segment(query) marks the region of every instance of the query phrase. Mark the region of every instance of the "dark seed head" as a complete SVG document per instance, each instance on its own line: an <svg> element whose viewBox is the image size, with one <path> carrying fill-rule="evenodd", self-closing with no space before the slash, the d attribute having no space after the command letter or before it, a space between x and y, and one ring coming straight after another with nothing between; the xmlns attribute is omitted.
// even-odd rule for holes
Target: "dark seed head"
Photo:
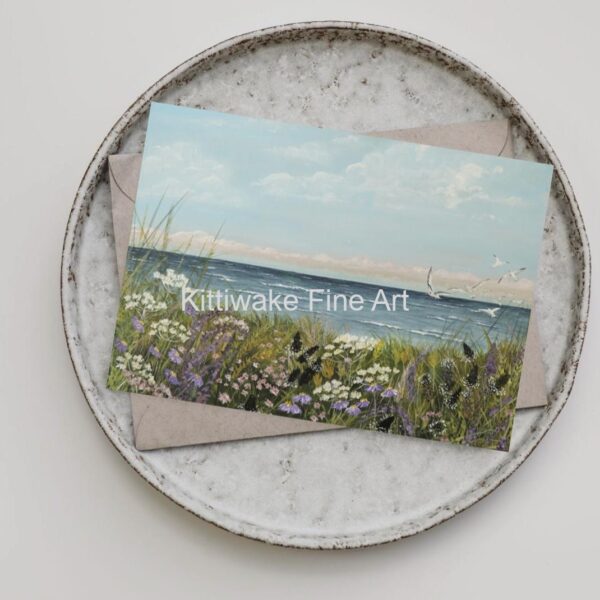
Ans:
<svg viewBox="0 0 600 600"><path fill-rule="evenodd" d="M297 353L302 349L302 343L300 331L297 331L293 338L290 349L291 347L292 352Z"/></svg>
<svg viewBox="0 0 600 600"><path fill-rule="evenodd" d="M474 356L474 352L470 346L464 342L463 343L463 352L465 356L469 359L472 359Z"/></svg>
<svg viewBox="0 0 600 600"><path fill-rule="evenodd" d="M478 365L474 364L471 369L469 373L467 378L467 382L470 386L474 386L477 382L478 378Z"/></svg>

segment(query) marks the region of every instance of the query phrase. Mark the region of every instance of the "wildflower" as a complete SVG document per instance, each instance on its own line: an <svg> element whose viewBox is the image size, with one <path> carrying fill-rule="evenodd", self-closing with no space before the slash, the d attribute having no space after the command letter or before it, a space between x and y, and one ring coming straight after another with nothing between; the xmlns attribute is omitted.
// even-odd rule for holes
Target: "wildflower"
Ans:
<svg viewBox="0 0 600 600"><path fill-rule="evenodd" d="M223 404L227 404L231 402L231 399L229 395L225 392L221 392L218 396L218 400Z"/></svg>
<svg viewBox="0 0 600 600"><path fill-rule="evenodd" d="M184 311L186 315L190 316L194 316L198 311L193 307L191 303L186 303L185 309Z"/></svg>
<svg viewBox="0 0 600 600"><path fill-rule="evenodd" d="M416 372L417 366L415 361L412 361L405 373L404 377L406 394L411 401L415 399L416 393L415 381L416 377Z"/></svg>
<svg viewBox="0 0 600 600"><path fill-rule="evenodd" d="M506 438L502 438L499 442L497 446L498 451L499 450L506 451L508 450L508 443Z"/></svg>
<svg viewBox="0 0 600 600"><path fill-rule="evenodd" d="M115 338L114 346L118 352L122 353L126 351L128 347L127 344L123 341L117 338Z"/></svg>
<svg viewBox="0 0 600 600"><path fill-rule="evenodd" d="M402 407L398 407L398 413L401 419L404 432L404 434L410 436L414 435L414 428L412 423L408 414Z"/></svg>
<svg viewBox="0 0 600 600"><path fill-rule="evenodd" d="M473 427L472 427L467 430L467 431L462 441L466 444L472 444L478 436L477 430Z"/></svg>
<svg viewBox="0 0 600 600"><path fill-rule="evenodd" d="M368 400L364 399L362 399L356 404L360 409L367 408L370 404L370 402Z"/></svg>
<svg viewBox="0 0 600 600"><path fill-rule="evenodd" d="M438 417L433 417L428 426L428 430L433 436L438 437L445 433L446 428L446 424L444 420Z"/></svg>
<svg viewBox="0 0 600 600"><path fill-rule="evenodd" d="M366 391L370 393L375 393L380 392L383 388L381 385L377 384L371 384L366 387Z"/></svg>
<svg viewBox="0 0 600 600"><path fill-rule="evenodd" d="M160 280L166 287L183 288L187 287L189 280L185 275L181 273L177 273L172 269L167 269L166 274L163 274L157 271L153 273L153 277Z"/></svg>
<svg viewBox="0 0 600 600"><path fill-rule="evenodd" d="M345 409L345 412L353 416L357 416L361 413L361 409L357 406L359 405L352 405Z"/></svg>
<svg viewBox="0 0 600 600"><path fill-rule="evenodd" d="M161 356L161 354L159 350L156 346L152 345L151 345L148 350L149 354L156 358L160 358Z"/></svg>
<svg viewBox="0 0 600 600"><path fill-rule="evenodd" d="M197 388L200 389L204 385L204 381L202 377L202 376L192 372L188 372L186 375L187 380L191 383Z"/></svg>
<svg viewBox="0 0 600 600"><path fill-rule="evenodd" d="M331 405L334 410L340 410L338 411L345 410L348 406L349 402L346 400L337 400Z"/></svg>
<svg viewBox="0 0 600 600"><path fill-rule="evenodd" d="M170 361L176 364L180 364L182 363L182 359L176 349L172 348L173 349L170 349L167 355Z"/></svg>
<svg viewBox="0 0 600 600"><path fill-rule="evenodd" d="M384 398L393 398L397 396L398 392L393 389L389 388L385 390L384 390L381 395Z"/></svg>
<svg viewBox="0 0 600 600"><path fill-rule="evenodd" d="M302 409L290 400L287 401L283 402L279 405L278 410L285 413L290 414L300 414Z"/></svg>
<svg viewBox="0 0 600 600"><path fill-rule="evenodd" d="M144 332L144 328L143 324L137 316L132 316L131 319L131 324L135 331L140 332Z"/></svg>
<svg viewBox="0 0 600 600"><path fill-rule="evenodd" d="M495 374L497 370L497 352L496 345L492 344L487 354L485 368L485 374L489 377Z"/></svg>
<svg viewBox="0 0 600 600"><path fill-rule="evenodd" d="M303 405L309 404L312 400L311 396L307 394L301 394L293 396L292 401L295 402L299 403Z"/></svg>
<svg viewBox="0 0 600 600"><path fill-rule="evenodd" d="M174 371L170 369L166 368L165 370L164 368L164 375L166 379L170 384L175 385L179 385L179 381Z"/></svg>

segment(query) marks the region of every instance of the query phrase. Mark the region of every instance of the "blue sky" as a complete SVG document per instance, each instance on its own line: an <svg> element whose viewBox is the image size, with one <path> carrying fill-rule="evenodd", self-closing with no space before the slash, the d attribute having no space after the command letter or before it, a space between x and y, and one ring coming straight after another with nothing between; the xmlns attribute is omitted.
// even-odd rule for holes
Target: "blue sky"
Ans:
<svg viewBox="0 0 600 600"><path fill-rule="evenodd" d="M190 231L200 240L220 232L221 243L214 248L220 257L308 272L316 271L347 278L349 272L359 279L372 279L375 264L381 266L375 277L391 280L421 278L423 269L432 266L447 278L464 273L483 278L499 274L490 266L495 253L515 267L526 267L525 277L535 276L552 169L547 165L413 144L350 133L154 103L151 108L137 199L137 214L152 210L164 194L166 207L184 196L171 227L180 242Z"/></svg>

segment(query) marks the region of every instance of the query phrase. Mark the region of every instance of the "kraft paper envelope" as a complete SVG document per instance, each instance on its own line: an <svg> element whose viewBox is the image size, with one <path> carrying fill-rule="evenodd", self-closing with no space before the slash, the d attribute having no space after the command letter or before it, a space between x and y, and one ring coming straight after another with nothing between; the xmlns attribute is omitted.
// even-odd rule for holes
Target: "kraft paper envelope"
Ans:
<svg viewBox="0 0 600 600"><path fill-rule="evenodd" d="M228 441L338 429L335 425L310 422L178 400L134 394L130 394L135 444L137 449L144 450ZM504 120L436 126L407 130L378 132L374 135L412 142L511 157L513 152L509 123ZM119 279L123 277L142 155L129 154L109 156L113 222ZM522 374L517 401L517 409L546 405L547 401L545 390L544 374L536 315L533 309L525 348Z"/></svg>

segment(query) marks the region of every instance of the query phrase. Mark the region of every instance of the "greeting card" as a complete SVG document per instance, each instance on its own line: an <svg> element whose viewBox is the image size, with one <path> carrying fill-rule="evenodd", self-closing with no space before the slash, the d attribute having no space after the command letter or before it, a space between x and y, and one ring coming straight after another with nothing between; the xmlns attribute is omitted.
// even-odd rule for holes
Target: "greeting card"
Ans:
<svg viewBox="0 0 600 600"><path fill-rule="evenodd" d="M152 104L131 235L108 385L112 388L282 416L507 450L520 377L551 171L547 165L205 111Z"/></svg>

